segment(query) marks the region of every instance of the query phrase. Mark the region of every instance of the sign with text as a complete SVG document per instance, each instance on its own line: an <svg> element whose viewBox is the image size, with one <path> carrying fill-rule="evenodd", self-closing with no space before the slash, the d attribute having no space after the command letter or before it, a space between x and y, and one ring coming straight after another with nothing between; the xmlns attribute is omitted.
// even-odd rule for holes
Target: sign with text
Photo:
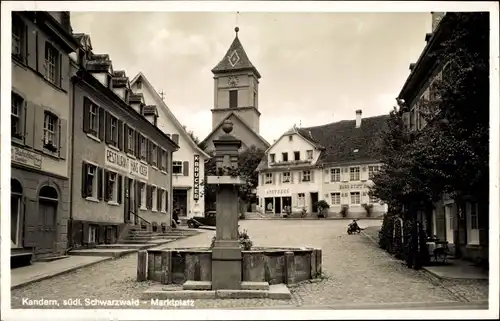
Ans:
<svg viewBox="0 0 500 321"><path fill-rule="evenodd" d="M13 162L22 164L31 167L39 169L41 169L42 165L42 155L22 148L14 146L11 146L11 161Z"/></svg>
<svg viewBox="0 0 500 321"><path fill-rule="evenodd" d="M200 165L200 156L197 154L195 154L194 157L194 175L193 194L193 199L195 200L199 200L199 196L200 178L200 173L199 169Z"/></svg>
<svg viewBox="0 0 500 321"><path fill-rule="evenodd" d="M118 170L146 180L148 179L149 169L148 165L144 164L137 160L130 157L124 153L117 151L106 146L105 153L105 164Z"/></svg>
<svg viewBox="0 0 500 321"><path fill-rule="evenodd" d="M283 189L278 189L266 190L266 196L277 196L286 195L290 195L290 190L287 188L281 188Z"/></svg>
<svg viewBox="0 0 500 321"><path fill-rule="evenodd" d="M368 188L368 185L364 184L341 184L340 187L341 190L346 189L363 189Z"/></svg>

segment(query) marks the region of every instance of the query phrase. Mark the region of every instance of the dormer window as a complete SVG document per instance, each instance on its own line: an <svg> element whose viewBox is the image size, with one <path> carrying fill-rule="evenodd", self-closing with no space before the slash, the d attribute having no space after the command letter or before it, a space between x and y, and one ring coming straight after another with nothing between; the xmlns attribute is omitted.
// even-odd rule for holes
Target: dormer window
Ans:
<svg viewBox="0 0 500 321"><path fill-rule="evenodd" d="M312 160L313 158L313 150L307 150L307 158L308 160Z"/></svg>
<svg viewBox="0 0 500 321"><path fill-rule="evenodd" d="M269 157L269 162L271 163L275 163L275 154L270 154Z"/></svg>
<svg viewBox="0 0 500 321"><path fill-rule="evenodd" d="M142 89L142 83L140 80L136 82L136 88L138 89Z"/></svg>

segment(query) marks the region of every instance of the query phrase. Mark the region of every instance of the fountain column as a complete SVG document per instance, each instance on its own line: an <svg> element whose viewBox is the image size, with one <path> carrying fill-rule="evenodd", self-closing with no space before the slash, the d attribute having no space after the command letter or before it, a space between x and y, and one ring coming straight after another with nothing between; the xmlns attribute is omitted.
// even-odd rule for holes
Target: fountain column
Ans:
<svg viewBox="0 0 500 321"><path fill-rule="evenodd" d="M218 290L227 289L236 290L241 289L242 273L242 252L239 244L238 229L238 192L239 188L242 183L240 177L235 174L238 167L238 152L242 142L229 134L233 130L233 125L229 120L225 120L222 128L225 134L221 135L218 140L214 140L217 176L207 176L207 184L217 184L216 205L216 240L212 252L212 290Z"/></svg>

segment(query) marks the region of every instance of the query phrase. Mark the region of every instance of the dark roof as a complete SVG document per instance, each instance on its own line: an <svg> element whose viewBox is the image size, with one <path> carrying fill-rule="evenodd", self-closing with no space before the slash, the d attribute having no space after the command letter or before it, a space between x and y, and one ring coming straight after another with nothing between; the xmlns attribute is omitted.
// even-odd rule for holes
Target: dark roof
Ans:
<svg viewBox="0 0 500 321"><path fill-rule="evenodd" d="M389 115L382 115L380 116L362 118L361 126L356 128L356 120L347 120L314 127L302 128L296 128L295 132L322 150L321 154L315 165L321 165L377 161L381 159L377 144L379 135L386 126ZM267 157L264 157L258 167L258 170L268 168ZM302 164L296 164L299 166L309 166Z"/></svg>
<svg viewBox="0 0 500 321"><path fill-rule="evenodd" d="M319 126L307 128L302 128L311 132L312 137L325 148L317 162L319 164L372 161L380 159L381 157L376 146L376 141L378 136L385 127L389 115L383 115L379 116L362 118L361 127L355 128L356 120L347 120Z"/></svg>
<svg viewBox="0 0 500 321"><path fill-rule="evenodd" d="M126 77L126 74L124 70L117 70L113 72L113 77Z"/></svg>
<svg viewBox="0 0 500 321"><path fill-rule="evenodd" d="M260 74L250 61L237 35L236 36L228 50L225 55L222 59L212 70L213 74L229 72L233 71L246 70L250 69L256 74L257 78L261 78ZM233 63L231 65L230 59Z"/></svg>

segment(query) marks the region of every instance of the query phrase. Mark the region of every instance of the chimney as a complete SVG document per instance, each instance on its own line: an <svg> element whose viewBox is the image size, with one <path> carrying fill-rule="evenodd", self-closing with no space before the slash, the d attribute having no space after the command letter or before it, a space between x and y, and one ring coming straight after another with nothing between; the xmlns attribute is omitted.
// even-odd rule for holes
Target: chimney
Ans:
<svg viewBox="0 0 500 321"><path fill-rule="evenodd" d="M359 128L361 126L362 116L362 110L356 110L356 128Z"/></svg>
<svg viewBox="0 0 500 321"><path fill-rule="evenodd" d="M432 18L432 31L433 33L436 29L439 23L445 14L445 12L431 12Z"/></svg>
<svg viewBox="0 0 500 321"><path fill-rule="evenodd" d="M179 135L177 134L172 134L171 137L172 141L174 141L174 143L178 144L179 142Z"/></svg>

